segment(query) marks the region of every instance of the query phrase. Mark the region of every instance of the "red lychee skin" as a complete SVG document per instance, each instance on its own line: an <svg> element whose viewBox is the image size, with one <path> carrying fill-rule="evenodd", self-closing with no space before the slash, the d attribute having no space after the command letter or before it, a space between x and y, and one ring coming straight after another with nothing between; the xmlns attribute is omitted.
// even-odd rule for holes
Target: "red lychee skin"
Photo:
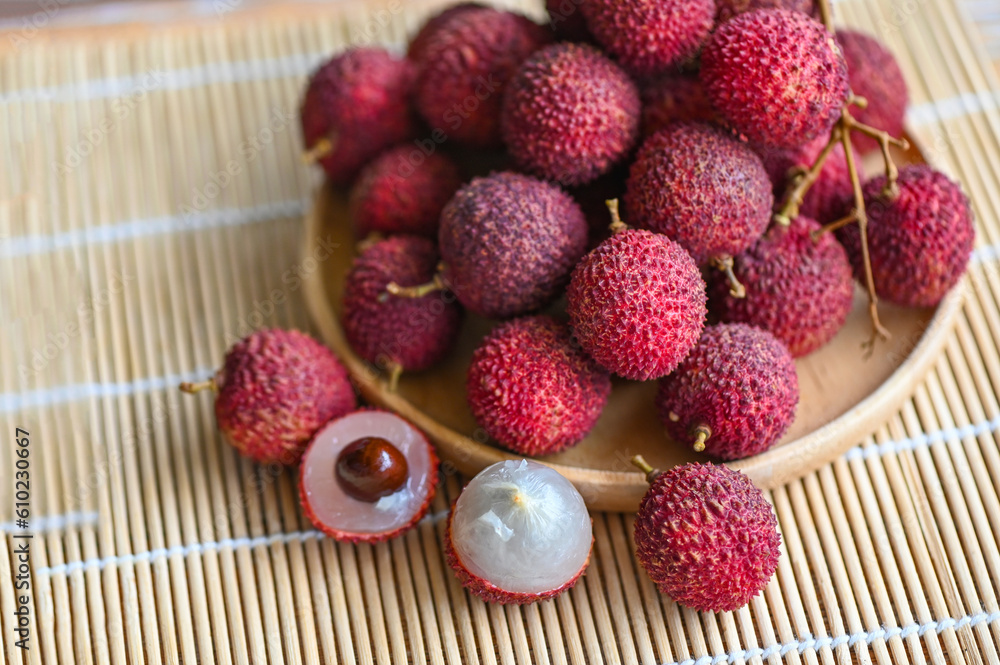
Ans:
<svg viewBox="0 0 1000 665"><path fill-rule="evenodd" d="M716 121L716 114L707 97L696 73L669 73L657 78L643 87L641 93L642 105L642 137L648 137L676 122L702 122L711 123Z"/></svg>
<svg viewBox="0 0 1000 665"><path fill-rule="evenodd" d="M452 542L452 517L454 513L455 502L453 502L446 524L446 529L444 541L444 552L448 565L452 568L463 587L487 603L524 605L547 599L552 598L573 587L589 565L590 561L590 555L577 574L565 583L557 588L541 593L513 592L504 590L472 573L467 568L462 562Z"/></svg>
<svg viewBox="0 0 1000 665"><path fill-rule="evenodd" d="M565 285L574 266L586 250L587 224L579 207L571 197L556 186L522 174L503 172L475 179L460 189L442 212L438 241L444 265L443 280L466 308L486 318L507 318L537 310L557 297Z"/></svg>
<svg viewBox="0 0 1000 665"><path fill-rule="evenodd" d="M847 64L850 86L853 92L867 100L868 106L864 109L852 108L852 113L858 121L887 132L897 138L903 135L905 113L908 102L908 91L901 69L891 52L875 37L855 31L842 30L837 32L836 38L840 46ZM856 148L863 153L879 149L878 141L856 131L851 138Z"/></svg>
<svg viewBox="0 0 1000 665"><path fill-rule="evenodd" d="M662 235L639 229L627 229L616 233L584 257L574 270L567 291L567 310L574 333L583 349L608 371L629 379L644 380L662 377L672 371L694 346L703 329L706 315L705 284L693 259L681 246Z"/></svg>
<svg viewBox="0 0 1000 665"><path fill-rule="evenodd" d="M430 17L413 37L408 47L407 56L412 62L417 62L424 58L424 52L428 44L440 28L444 25L454 16L470 10L482 8L486 5L474 2L464 2L446 8L442 11Z"/></svg>
<svg viewBox="0 0 1000 665"><path fill-rule="evenodd" d="M410 521L394 530L378 533L360 533L335 529L322 523L317 517L306 495L302 478L304 467L300 467L299 474L299 500L303 510L303 514L315 527L326 535L340 542L359 543L376 543L392 539L413 528L426 514L436 494L438 478L438 458L432 445L426 441L430 462L429 468L430 480L429 484L430 490L419 510L413 516ZM374 411L379 409L364 407Z"/></svg>
<svg viewBox="0 0 1000 665"><path fill-rule="evenodd" d="M564 41L583 43L589 43L595 41L587 26L581 8L585 0L546 0L546 9L549 16L551 26L557 39Z"/></svg>
<svg viewBox="0 0 1000 665"><path fill-rule="evenodd" d="M632 74L642 77L658 75L687 62L695 56L711 30L715 15L715 0L587 0L581 6L588 27L598 42Z"/></svg>
<svg viewBox="0 0 1000 665"><path fill-rule="evenodd" d="M851 267L844 249L830 233L822 234L815 242L809 234L821 227L817 222L802 216L792 220L789 227L774 225L756 244L734 258L733 272L746 289L745 298L735 298L729 294L730 285L724 275L717 271L708 278L709 308L723 322L742 322L769 331L785 344L794 357L805 356L829 342L843 326L851 310L854 290Z"/></svg>
<svg viewBox="0 0 1000 665"><path fill-rule="evenodd" d="M518 14L489 8L466 10L450 17L429 37L421 56L416 62L419 70L416 91L416 107L427 123L446 139L450 138L471 147L496 147L501 144L500 113L505 87L519 66L529 55L551 41L552 31Z"/></svg>
<svg viewBox="0 0 1000 665"><path fill-rule="evenodd" d="M512 320L497 327L487 336L473 354L467 377L467 399L478 424L504 447L522 455L533 456L556 453L581 441L592 428L604 408L611 390L610 376L573 343L568 326L545 315Z"/></svg>
<svg viewBox="0 0 1000 665"><path fill-rule="evenodd" d="M793 421L799 398L798 382L794 360L785 346L772 333L741 323L723 323L707 327L698 343L672 374L660 381L656 403L661 422L674 440L685 446L693 446L696 440L695 428L704 425L711 431L705 443L705 454L724 460L740 459L766 451L781 437Z"/></svg>
<svg viewBox="0 0 1000 665"><path fill-rule="evenodd" d="M799 12L780 9L767 9L741 14L721 24L709 38L702 52L700 76L711 103L733 129L747 137L752 143L769 148L793 148L829 131L839 117L848 94L847 65L832 35L818 22Z"/></svg>
<svg viewBox="0 0 1000 665"><path fill-rule="evenodd" d="M629 152L638 136L640 105L638 90L626 73L592 46L579 44L559 43L542 49L527 59L513 78L506 93L501 119L503 137L509 151L519 167L531 173L569 186L585 184L607 172Z"/></svg>
<svg viewBox="0 0 1000 665"><path fill-rule="evenodd" d="M415 72L409 61L397 58L382 48L354 48L334 57L315 72L310 79L300 111L301 124L306 148L311 148L322 138L333 141L334 150L318 160L331 181L338 184L350 183L360 168L388 146L407 140L415 134L415 124L411 104Z"/></svg>
<svg viewBox="0 0 1000 665"><path fill-rule="evenodd" d="M462 310L452 294L442 291L435 291L419 298L398 297L386 293L386 287L391 281L403 286L416 286L429 282L434 276L439 259L435 244L426 238L400 235L381 240L367 247L353 262L345 284L343 309L341 320L347 340L358 355L377 366L386 367L393 362L410 371L426 370L439 362L452 350L462 319Z"/></svg>
<svg viewBox="0 0 1000 665"><path fill-rule="evenodd" d="M716 22L721 23L737 15L756 10L779 8L801 12L815 19L820 20L819 5L813 0L716 0L717 9Z"/></svg>
<svg viewBox="0 0 1000 665"><path fill-rule="evenodd" d="M816 181L810 186L799 209L800 215L825 223L835 221L840 213L844 199L853 196L853 188L842 143L837 144L827 158ZM797 148L777 150L760 150L762 161L772 183L775 200L783 203L789 184L789 175L795 168L808 169L828 142L829 136L821 135ZM856 168L861 169L861 156L855 151Z"/></svg>
<svg viewBox="0 0 1000 665"><path fill-rule="evenodd" d="M214 403L218 426L229 442L243 454L260 463L291 465L297 463L315 432L328 421L355 409L357 402L347 371L331 350L304 333L294 330L264 329L255 332L238 342L227 352L223 366L214 378L219 392Z"/></svg>
<svg viewBox="0 0 1000 665"><path fill-rule="evenodd" d="M436 239L440 212L463 181L457 166L447 157L439 153L425 154L410 144L403 144L385 152L364 168L352 187L350 195L350 210L357 237L363 238L372 232L414 234Z"/></svg>
<svg viewBox="0 0 1000 665"><path fill-rule="evenodd" d="M886 181L883 175L870 180L863 187L868 222L867 235L876 292L881 298L900 305L916 307L935 307L952 287L956 285L966 270L975 239L975 233L970 203L958 184L926 165L910 165L899 170L899 197L889 202L880 195ZM853 224L838 230L837 235L843 244L854 269L855 279L864 284L865 274L857 225Z"/></svg>
<svg viewBox="0 0 1000 665"><path fill-rule="evenodd" d="M625 199L631 223L666 235L686 249L699 265L717 257L736 254L744 250L764 232L770 219L773 205L772 186L758 154L722 130L705 124L682 123L672 125L648 138L642 145L630 170Z"/></svg>
<svg viewBox="0 0 1000 665"><path fill-rule="evenodd" d="M642 500L635 522L636 557L660 590L682 605L701 611L716 612L736 610L745 605L765 587L776 570L780 552L780 537L774 512L761 491L743 474L720 465L692 463L676 467L657 476Z"/></svg>

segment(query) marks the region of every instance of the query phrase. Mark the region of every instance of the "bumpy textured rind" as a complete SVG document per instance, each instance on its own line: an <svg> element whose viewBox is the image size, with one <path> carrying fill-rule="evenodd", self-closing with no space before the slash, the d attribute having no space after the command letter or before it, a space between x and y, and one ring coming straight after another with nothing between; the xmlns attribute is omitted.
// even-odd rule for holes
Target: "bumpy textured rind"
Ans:
<svg viewBox="0 0 1000 665"><path fill-rule="evenodd" d="M635 522L636 557L661 591L683 605L701 611L733 611L745 605L764 588L775 572L780 554L780 537L774 512L759 489L742 473L711 464L686 464L662 473L654 480L642 501Z"/></svg>
<svg viewBox="0 0 1000 665"><path fill-rule="evenodd" d="M561 451L577 443L587 435L602 412L611 390L610 376L574 343L568 326L545 315L512 320L495 328L473 353L467 376L467 399L478 424L503 447L527 456L546 455Z"/></svg>
<svg viewBox="0 0 1000 665"><path fill-rule="evenodd" d="M770 148L792 148L829 131L838 118L848 93L847 65L832 35L818 22L799 12L782 9L768 9L745 13L721 24L708 40L702 52L700 76L711 103L729 124L753 143Z"/></svg>
<svg viewBox="0 0 1000 665"><path fill-rule="evenodd" d="M460 559L452 542L451 524L455 506L453 502L447 521L444 542L444 552L447 563L455 573L460 583L470 592L486 602L501 604L523 605L554 597L573 587L589 565L590 561L589 555L582 567L572 578L562 585L554 589L541 593L512 592L504 590L493 584L470 572Z"/></svg>
<svg viewBox="0 0 1000 665"><path fill-rule="evenodd" d="M438 458L432 445L424 439L427 446L429 458L429 491L420 508L407 523L395 529L379 533L361 533L336 529L322 523L317 517L305 491L305 486L301 479L305 468L300 466L299 475L299 498L303 511L303 515L318 529L328 536L340 542L359 543L373 543L382 542L396 537L414 527L426 514L436 494L438 478ZM369 409L375 411L380 409Z"/></svg>
<svg viewBox="0 0 1000 665"><path fill-rule="evenodd" d="M539 176L570 186L584 184L607 172L628 153L637 139L640 109L638 89L624 71L590 45L561 43L546 47L528 58L514 76L506 92L501 119L503 137L509 151L520 168Z"/></svg>
<svg viewBox="0 0 1000 665"><path fill-rule="evenodd" d="M567 290L568 312L574 333L584 350L608 371L629 379L644 380L662 377L672 371L696 343L704 326L706 311L705 284L693 259L681 246L662 235L639 229L626 229L615 234L584 257L574 270Z"/></svg>
<svg viewBox="0 0 1000 665"><path fill-rule="evenodd" d="M445 266L443 278L462 304L471 311L488 318L507 318L537 310L558 296L568 280L570 272L586 250L587 224L579 207L571 197L556 186L522 174L502 172L474 179L458 191L442 212L439 234L439 246Z"/></svg>
<svg viewBox="0 0 1000 665"><path fill-rule="evenodd" d="M705 93L697 73L669 73L657 78L644 86L641 91L642 109L642 137L648 137L676 122L716 122L716 114Z"/></svg>
<svg viewBox="0 0 1000 665"><path fill-rule="evenodd" d="M642 145L630 170L625 199L630 223L664 234L685 248L700 265L712 258L739 253L760 237L769 222L774 201L771 183L759 156L747 146L714 127L704 124L683 123L672 125L648 138Z"/></svg>
<svg viewBox="0 0 1000 665"><path fill-rule="evenodd" d="M353 262L346 280L341 320L347 340L356 353L369 362L383 369L395 362L408 371L422 371L440 362L452 348L462 320L462 310L452 294L445 291L435 291L419 298L398 297L386 294L386 287L391 281L403 286L416 286L429 282L434 276L439 259L435 244L426 238L400 235L379 241L366 248Z"/></svg>
<svg viewBox="0 0 1000 665"><path fill-rule="evenodd" d="M694 446L697 427L705 425L712 431L705 444L705 454L724 460L737 460L766 451L782 436L794 419L799 397L798 381L794 361L786 347L772 333L741 323L723 323L707 327L698 343L672 374L660 381L656 402L661 422L674 440L685 446Z"/></svg>
<svg viewBox="0 0 1000 665"><path fill-rule="evenodd" d="M588 27L598 42L632 74L643 77L653 76L679 66L694 58L712 28L715 14L714 0L587 0L581 6Z"/></svg>
<svg viewBox="0 0 1000 665"><path fill-rule="evenodd" d="M440 212L462 183L461 173L451 159L439 153L426 154L411 144L404 144L385 151L362 170L352 187L350 195L350 211L357 238L362 238L373 232L415 234L436 239Z"/></svg>
<svg viewBox="0 0 1000 665"><path fill-rule="evenodd" d="M816 181L810 186L799 209L799 214L825 224L834 221L841 210L843 200L854 194L843 146L838 143L827 158ZM778 150L764 150L760 152L764 165L772 182L775 201L783 203L789 184L789 174L794 169L809 169L828 141L828 135L821 135L797 148ZM861 169L861 156L855 150L855 161L857 168Z"/></svg>
<svg viewBox="0 0 1000 665"><path fill-rule="evenodd" d="M489 8L478 8L461 12L447 18L428 39L417 62L418 74L415 99L418 111L434 131L430 136L437 144L452 139L472 147L495 147L501 145L500 122L501 105L507 83L526 57L552 40L552 31L518 14Z"/></svg>
<svg viewBox="0 0 1000 665"><path fill-rule="evenodd" d="M424 58L424 52L427 46L439 29L444 25L454 16L473 9L480 9L486 6L475 2L463 2L446 8L442 11L430 17L413 37L410 42L407 51L407 56L412 62L417 62Z"/></svg>
<svg viewBox="0 0 1000 665"><path fill-rule="evenodd" d="M837 32L836 38L840 46L847 64L850 86L855 94L865 98L868 103L866 109L852 108L852 114L861 122L887 132L894 137L899 137L903 134L905 113L908 102L908 90L901 70L892 53L875 37L855 31L842 30ZM867 152L879 149L877 141L869 136L854 132L851 139L859 151Z"/></svg>
<svg viewBox="0 0 1000 665"><path fill-rule="evenodd" d="M311 148L322 138L333 142L334 150L318 160L331 181L338 184L349 183L364 165L388 146L407 140L415 134L415 124L411 104L414 82L414 68L408 60L398 59L385 50L376 48L355 48L336 56L317 70L310 79L300 111L305 148Z"/></svg>
<svg viewBox="0 0 1000 665"><path fill-rule="evenodd" d="M716 22L721 23L733 17L753 10L779 8L801 12L818 20L820 16L818 3L813 0L716 0L717 9Z"/></svg>
<svg viewBox="0 0 1000 665"><path fill-rule="evenodd" d="M549 16L551 26L557 38L561 41L584 43L592 42L594 39L587 27L581 8L586 0L546 0L546 9Z"/></svg>
<svg viewBox="0 0 1000 665"><path fill-rule="evenodd" d="M829 342L843 326L852 307L854 288L851 266L844 249L832 235L827 232L814 241L809 234L821 227L817 222L802 216L792 220L788 228L775 224L758 242L734 259L734 273L746 290L746 298L735 298L729 294L730 284L723 274L717 272L708 278L709 305L711 312L721 321L746 323L769 331L785 344L795 358L807 355Z"/></svg>
<svg viewBox="0 0 1000 665"><path fill-rule="evenodd" d="M879 297L899 305L919 307L934 307L960 279L967 267L975 236L971 206L960 186L941 173L925 165L911 165L900 169L898 184L900 192L898 199L887 201L880 195L886 179L881 175L864 184L864 195L868 220L868 240L875 287ZM846 249L857 280L864 284L864 268L857 225L853 224L838 230L837 235Z"/></svg>
<svg viewBox="0 0 1000 665"><path fill-rule="evenodd" d="M216 375L218 390L214 408L219 428L240 452L260 463L289 465L297 463L315 432L329 420L356 409L357 400L346 369L330 350L308 335L295 330L264 329L255 332L235 344L227 353L223 366Z"/></svg>

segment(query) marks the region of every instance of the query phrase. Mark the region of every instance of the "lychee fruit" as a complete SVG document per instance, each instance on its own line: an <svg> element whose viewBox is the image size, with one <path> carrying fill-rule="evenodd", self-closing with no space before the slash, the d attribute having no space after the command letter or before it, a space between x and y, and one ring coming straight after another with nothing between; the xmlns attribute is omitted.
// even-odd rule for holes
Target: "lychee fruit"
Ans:
<svg viewBox="0 0 1000 665"><path fill-rule="evenodd" d="M975 233L970 202L958 185L940 172L922 164L907 166L899 170L898 196L894 199L883 196L886 180L884 175L867 181L863 188L868 221L867 236L875 288L880 297L900 305L918 307L935 307L951 288L955 286L965 272L974 243ZM844 245L858 281L864 282L865 274L859 233L856 223L837 231L838 237Z"/></svg>
<svg viewBox="0 0 1000 665"><path fill-rule="evenodd" d="M729 292L729 282L720 274L708 277L709 308L721 321L746 323L768 331L786 345L793 357L800 357L809 354L829 342L845 323L852 306L854 287L851 267L844 249L831 234L825 233L814 239L812 234L821 228L819 223L800 215L788 226L774 225L764 236L748 249L735 257L733 269L736 278L745 288L745 298L733 298Z"/></svg>
<svg viewBox="0 0 1000 665"><path fill-rule="evenodd" d="M849 92L847 65L833 37L822 24L800 12L783 9L765 9L741 14L721 24L710 36L702 52L700 76L711 103L733 129L747 137L752 143L769 148L793 148L829 131L839 118Z"/></svg>
<svg viewBox="0 0 1000 665"><path fill-rule="evenodd" d="M424 51L427 45L434 37L438 30L454 16L475 9L483 9L485 5L474 2L463 2L448 7L429 18L411 40L407 50L407 57L414 62L420 62L425 56Z"/></svg>
<svg viewBox="0 0 1000 665"><path fill-rule="evenodd" d="M820 18L818 4L813 0L716 0L717 9L716 22L721 23L737 15L760 9L768 9L779 8L801 12L817 20Z"/></svg>
<svg viewBox="0 0 1000 665"><path fill-rule="evenodd" d="M467 399L477 423L503 447L520 454L532 456L553 454L575 444L586 436L601 414L611 390L610 376L574 343L568 326L545 315L516 319L499 325L482 342L473 354L467 377Z"/></svg>
<svg viewBox="0 0 1000 665"><path fill-rule="evenodd" d="M360 168L388 146L404 141L414 136L415 126L411 105L414 82L414 69L408 60L397 58L382 48L353 48L336 56L321 67L311 76L300 110L302 129L308 158L319 161L332 183L343 184L350 182Z"/></svg>
<svg viewBox="0 0 1000 665"><path fill-rule="evenodd" d="M641 77L653 76L679 66L694 58L712 28L716 11L714 0L587 0L581 6L588 27L599 43L631 73Z"/></svg>
<svg viewBox="0 0 1000 665"><path fill-rule="evenodd" d="M585 0L546 0L546 8L550 21L550 25L554 32L557 39L570 42L585 43L593 42L594 38L587 27L581 8Z"/></svg>
<svg viewBox="0 0 1000 665"><path fill-rule="evenodd" d="M904 129L904 117L908 102L908 92L905 80L898 63L891 52L876 38L863 33L849 30L837 31L836 38L847 64L850 87L853 93L866 99L868 105L862 109L851 109L856 120L889 133L892 137L901 137ZM856 131L852 136L852 143L863 153L879 149L876 139Z"/></svg>
<svg viewBox="0 0 1000 665"><path fill-rule="evenodd" d="M817 178L808 189L799 208L800 215L825 223L835 221L842 208L844 199L853 196L853 187L843 146L839 141L827 157ZM774 150L762 150L760 154L773 186L775 200L782 204L790 183L790 177L795 171L808 171L829 141L829 136L821 135L797 148ZM855 166L860 170L862 157L855 151Z"/></svg>
<svg viewBox="0 0 1000 665"><path fill-rule="evenodd" d="M502 172L474 179L458 191L442 212L439 234L439 244L444 266L437 284L451 290L467 309L487 318L507 318L537 310L557 297L567 282L571 270L586 250L587 224L579 207L571 197L556 186L522 174Z"/></svg>
<svg viewBox="0 0 1000 665"><path fill-rule="evenodd" d="M607 370L625 378L643 380L662 377L672 371L696 343L704 325L706 313L705 284L694 260L681 246L663 235L640 229L625 229L618 231L585 256L574 269L567 292L568 305L567 310L574 333L582 348Z"/></svg>
<svg viewBox="0 0 1000 665"><path fill-rule="evenodd" d="M397 297L387 293L386 288L390 281L403 286L421 285L434 277L439 259L435 244L427 238L399 235L375 242L367 246L353 262L346 280L341 320L347 340L358 355L378 367L389 370L393 381L400 371L422 371L440 362L452 350L462 319L462 309L452 294L445 291L436 291L418 298Z"/></svg>
<svg viewBox="0 0 1000 665"><path fill-rule="evenodd" d="M350 210L357 237L362 238L373 232L414 234L436 239L440 212L463 182L458 168L451 159L437 152L428 155L408 143L385 151L363 169L352 187L350 195Z"/></svg>
<svg viewBox="0 0 1000 665"><path fill-rule="evenodd" d="M500 111L506 85L524 59L552 39L551 31L518 14L486 7L472 8L452 15L429 36L416 62L419 70L416 88L416 107L433 130L432 137L438 144L450 138L471 147L495 147L501 145L500 124Z"/></svg>
<svg viewBox="0 0 1000 665"><path fill-rule="evenodd" d="M188 394L211 388L216 394L214 408L218 426L227 441L243 454L262 464L292 465L298 462L310 439L323 424L356 408L356 397L345 368L332 352L310 336L296 330L264 329L255 332L233 345L226 354L223 366L211 379L202 383L182 383L179 388Z"/></svg>
<svg viewBox="0 0 1000 665"><path fill-rule="evenodd" d="M638 90L627 74L592 46L580 44L561 43L546 47L529 57L516 73L507 89L501 118L503 138L510 153L519 167L531 173L567 185L579 185L592 181L625 157L638 136L640 105Z"/></svg>
<svg viewBox="0 0 1000 665"><path fill-rule="evenodd" d="M631 223L666 235L686 249L699 265L733 256L745 249L763 233L769 222L773 206L772 186L759 156L750 148L716 127L697 123L681 123L672 125L648 138L642 145L630 170L625 200Z"/></svg>
<svg viewBox="0 0 1000 665"><path fill-rule="evenodd" d="M641 91L642 107L642 137L648 137L675 122L702 122L711 123L716 121L716 114L707 97L697 73L668 73L655 79L644 86Z"/></svg>
<svg viewBox="0 0 1000 665"><path fill-rule="evenodd" d="M566 478L545 465L529 460L507 460L489 466L472 479L455 502L448 520L444 546L447 561L468 591L488 602L504 604L525 604L553 597L572 587L588 565L593 542L591 518L580 494Z"/></svg>
<svg viewBox="0 0 1000 665"><path fill-rule="evenodd" d="M304 514L319 530L338 541L374 543L394 537L414 526L425 514L435 493L438 461L433 448L422 432L396 414L372 409L362 409L333 420L316 433L303 457L300 472L299 494Z"/></svg>
<svg viewBox="0 0 1000 665"><path fill-rule="evenodd" d="M635 522L634 538L637 559L658 588L681 605L705 612L733 611L744 606L765 587L776 571L780 552L780 537L774 512L761 491L744 474L721 465L692 463L661 472L651 469L640 457L633 460L646 472L651 486L643 498Z"/></svg>
<svg viewBox="0 0 1000 665"><path fill-rule="evenodd" d="M660 381L656 401L661 422L675 441L723 460L736 460L763 452L772 447L793 422L799 398L798 382L794 360L785 346L772 333L741 323L723 323L706 327L699 341L673 373Z"/></svg>

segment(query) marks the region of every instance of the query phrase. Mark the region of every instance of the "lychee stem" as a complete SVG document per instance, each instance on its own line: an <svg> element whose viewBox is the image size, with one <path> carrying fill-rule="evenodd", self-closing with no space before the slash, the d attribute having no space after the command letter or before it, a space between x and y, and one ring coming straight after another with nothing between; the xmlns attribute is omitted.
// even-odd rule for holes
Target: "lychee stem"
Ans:
<svg viewBox="0 0 1000 665"><path fill-rule="evenodd" d="M711 435L711 429L706 425L699 425L694 431L696 439L693 445L694 451L699 453L704 451L706 447L706 442Z"/></svg>
<svg viewBox="0 0 1000 665"><path fill-rule="evenodd" d="M730 285L729 294L736 298L745 298L746 294L745 288L735 275L734 270L734 258L730 255L723 255L712 259L712 264L715 268L724 272Z"/></svg>
<svg viewBox="0 0 1000 665"><path fill-rule="evenodd" d="M652 483L656 477L660 475L661 471L652 467L646 461L641 455L636 455L631 458L631 463L644 473L648 483Z"/></svg>
<svg viewBox="0 0 1000 665"><path fill-rule="evenodd" d="M622 220L620 216L619 205L619 200L616 198L605 201L611 215L612 221L609 227L610 231L614 234L627 229L628 227Z"/></svg>
<svg viewBox="0 0 1000 665"><path fill-rule="evenodd" d="M214 378L211 378L205 381L195 383L187 382L183 382L179 385L179 389L183 392L190 394L194 394L202 391L208 389L215 393L218 393L218 387Z"/></svg>
<svg viewBox="0 0 1000 665"><path fill-rule="evenodd" d="M813 230L810 234L811 239L816 243L823 234L834 231L857 221L857 216L853 210L850 214L837 220L824 225L821 228Z"/></svg>
<svg viewBox="0 0 1000 665"><path fill-rule="evenodd" d="M792 178L790 188L785 197L785 201L773 218L776 223L783 226L788 226L794 218L798 216L800 207L804 199L805 195L818 178L826 161L839 140L839 130L836 126L832 131L828 141L809 168L798 173Z"/></svg>
<svg viewBox="0 0 1000 665"><path fill-rule="evenodd" d="M386 287L386 292L397 297L414 298L419 298L436 291L445 290L446 288L440 273L436 273L430 282L415 286L401 286L395 282L390 282Z"/></svg>
<svg viewBox="0 0 1000 665"><path fill-rule="evenodd" d="M330 154L334 151L336 143L336 133L331 133L330 135L323 137L318 140L308 149L301 156L303 163L308 164L313 164Z"/></svg>
<svg viewBox="0 0 1000 665"><path fill-rule="evenodd" d="M381 232L375 231L371 231L365 238L358 242L356 248L359 253L363 252L378 242L379 242L386 237Z"/></svg>
<svg viewBox="0 0 1000 665"><path fill-rule="evenodd" d="M399 363L395 361L390 361L387 365L388 376L387 381L389 391L393 393L397 391L399 380L404 370L403 366Z"/></svg>

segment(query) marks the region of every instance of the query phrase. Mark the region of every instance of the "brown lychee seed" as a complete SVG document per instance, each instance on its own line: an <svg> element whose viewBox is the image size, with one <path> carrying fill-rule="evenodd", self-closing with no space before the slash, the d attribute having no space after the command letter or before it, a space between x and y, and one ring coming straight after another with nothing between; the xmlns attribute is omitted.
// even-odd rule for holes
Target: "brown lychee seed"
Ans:
<svg viewBox="0 0 1000 665"><path fill-rule="evenodd" d="M383 437L369 436L356 440L343 449L338 456L336 464L336 477L342 488L348 495L363 501L374 502L397 491L407 479L408 471L406 459L398 449Z"/></svg>
<svg viewBox="0 0 1000 665"><path fill-rule="evenodd" d="M362 409L332 420L317 432L303 456L299 474L299 494L304 513L317 528L334 539L349 542L377 542L396 536L415 525L426 513L434 494L438 476L436 454L424 434L410 423L394 413L372 409ZM340 470L342 459L348 468ZM354 446L354 452L343 452Z"/></svg>
<svg viewBox="0 0 1000 665"><path fill-rule="evenodd" d="M679 466L662 473L651 468L640 456L632 460L646 475L650 485L641 502L635 521L636 558L659 589L680 604L699 611L711 612L734 611L744 606L766 586L776 570L780 554L780 536L774 511L762 493L744 474L721 465L694 463Z"/></svg>
<svg viewBox="0 0 1000 665"><path fill-rule="evenodd" d="M227 352L223 366L211 380L199 384L183 383L180 387L185 393L210 388L216 393L214 409L218 426L227 441L243 454L259 463L291 465L298 462L310 439L323 424L356 408L357 402L347 371L333 352L308 335L295 330L265 329L255 332L238 342Z"/></svg>

